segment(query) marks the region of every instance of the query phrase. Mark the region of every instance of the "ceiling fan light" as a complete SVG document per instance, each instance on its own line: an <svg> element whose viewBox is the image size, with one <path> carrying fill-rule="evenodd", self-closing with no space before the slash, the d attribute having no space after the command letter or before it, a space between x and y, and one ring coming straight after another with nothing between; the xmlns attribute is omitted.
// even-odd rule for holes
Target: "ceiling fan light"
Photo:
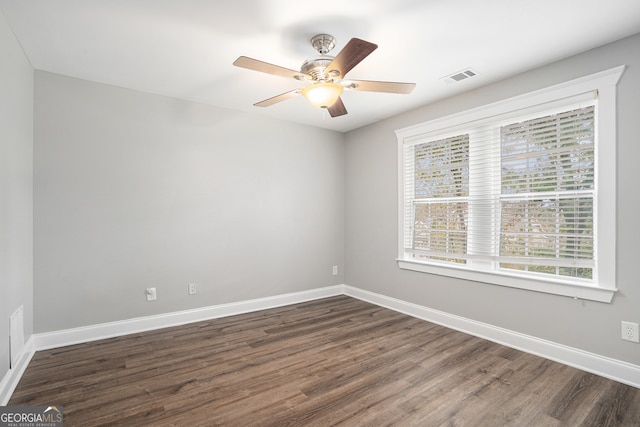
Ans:
<svg viewBox="0 0 640 427"><path fill-rule="evenodd" d="M334 83L324 82L319 82L302 89L302 95L314 106L322 108L328 108L336 102L342 93L344 88L340 85Z"/></svg>

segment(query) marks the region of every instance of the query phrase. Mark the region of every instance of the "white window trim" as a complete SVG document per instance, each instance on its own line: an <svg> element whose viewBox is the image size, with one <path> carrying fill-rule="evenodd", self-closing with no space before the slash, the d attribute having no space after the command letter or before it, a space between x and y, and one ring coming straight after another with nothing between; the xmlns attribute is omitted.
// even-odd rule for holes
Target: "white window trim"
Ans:
<svg viewBox="0 0 640 427"><path fill-rule="evenodd" d="M616 86L626 67L622 65L611 69L532 92L395 131L398 141L399 182L398 217L398 264L400 268L410 270L523 289L601 302L611 302L616 291L616 214L615 210L616 202L616 167L617 145L616 112ZM597 285L580 283L562 278L538 278L502 271L483 271L471 270L467 267L429 261L419 261L405 258L404 240L404 144L430 133L440 132L471 122L488 119L494 116L512 113L522 115L532 108L565 104L567 99L594 91L598 92L598 121L596 143L596 179L598 192L596 212L598 216L595 223L597 239L596 248L598 271Z"/></svg>

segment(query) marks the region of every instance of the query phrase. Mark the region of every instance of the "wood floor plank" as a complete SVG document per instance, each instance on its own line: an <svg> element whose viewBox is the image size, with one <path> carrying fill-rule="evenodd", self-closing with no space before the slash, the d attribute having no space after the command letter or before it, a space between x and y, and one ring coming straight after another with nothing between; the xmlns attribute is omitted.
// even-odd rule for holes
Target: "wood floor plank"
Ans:
<svg viewBox="0 0 640 427"><path fill-rule="evenodd" d="M26 370L11 399L9 405L57 405L65 407L65 426L210 426L217 425L243 426L430 426L445 425L468 426L640 426L640 390L563 365L345 296L339 296L290 306L37 352Z"/></svg>

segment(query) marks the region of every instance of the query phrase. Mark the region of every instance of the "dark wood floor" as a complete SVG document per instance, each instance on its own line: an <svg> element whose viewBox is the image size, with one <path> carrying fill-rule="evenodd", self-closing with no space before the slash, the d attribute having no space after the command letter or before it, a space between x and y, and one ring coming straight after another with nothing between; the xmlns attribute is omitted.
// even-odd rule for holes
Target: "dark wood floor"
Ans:
<svg viewBox="0 0 640 427"><path fill-rule="evenodd" d="M640 426L640 390L559 364L341 295L340 296L286 307L61 348L36 353L12 397L10 405L63 405L66 426L120 425L125 426L207 426L218 425L241 426L415 426Z"/></svg>

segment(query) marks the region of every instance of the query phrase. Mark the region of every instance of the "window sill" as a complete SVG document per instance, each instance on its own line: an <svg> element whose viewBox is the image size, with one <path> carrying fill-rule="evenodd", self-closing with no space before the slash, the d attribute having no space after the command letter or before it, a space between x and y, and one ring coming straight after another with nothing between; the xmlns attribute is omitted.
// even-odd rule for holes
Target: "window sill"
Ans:
<svg viewBox="0 0 640 427"><path fill-rule="evenodd" d="M612 301L617 289L606 288L570 283L541 280L537 280L533 278L524 278L520 276L506 273L473 271L463 268L451 266L437 265L412 260L398 259L399 268L403 269L474 281L552 294L574 298L608 303Z"/></svg>

